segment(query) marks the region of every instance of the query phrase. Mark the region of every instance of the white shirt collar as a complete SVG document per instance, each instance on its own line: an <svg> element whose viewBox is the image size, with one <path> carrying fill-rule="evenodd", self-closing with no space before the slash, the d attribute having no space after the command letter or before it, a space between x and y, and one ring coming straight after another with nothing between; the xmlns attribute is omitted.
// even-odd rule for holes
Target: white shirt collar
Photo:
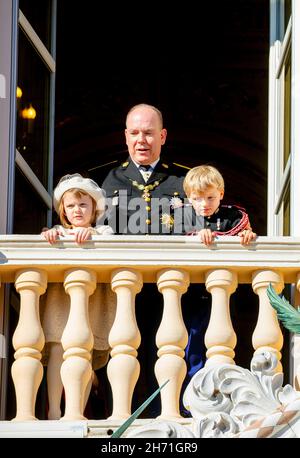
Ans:
<svg viewBox="0 0 300 458"><path fill-rule="evenodd" d="M150 165L152 169L153 171L154 169L158 162L159 162L160 158L158 159L150 164ZM138 169L140 165L141 165L143 164L139 164L132 159L132 161L136 166Z"/></svg>

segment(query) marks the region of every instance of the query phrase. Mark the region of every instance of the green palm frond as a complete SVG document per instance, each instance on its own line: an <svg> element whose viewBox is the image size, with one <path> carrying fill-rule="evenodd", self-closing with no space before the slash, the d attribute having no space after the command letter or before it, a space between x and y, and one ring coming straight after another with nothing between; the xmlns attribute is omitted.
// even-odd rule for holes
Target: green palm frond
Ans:
<svg viewBox="0 0 300 458"><path fill-rule="evenodd" d="M159 394L161 390L169 381L170 380L167 380L136 410L112 435L111 434L111 438L120 438L121 436L133 422L143 411L155 397Z"/></svg>
<svg viewBox="0 0 300 458"><path fill-rule="evenodd" d="M300 315L299 311L295 308L282 296L282 297L277 294L271 284L268 286L267 293L268 297L273 308L276 310L278 318L289 331L300 334Z"/></svg>

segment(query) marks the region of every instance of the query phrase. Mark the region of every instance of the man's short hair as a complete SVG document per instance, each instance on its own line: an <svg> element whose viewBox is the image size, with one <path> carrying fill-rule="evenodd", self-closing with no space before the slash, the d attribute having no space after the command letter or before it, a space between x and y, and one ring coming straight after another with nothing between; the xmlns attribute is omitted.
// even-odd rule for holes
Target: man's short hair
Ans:
<svg viewBox="0 0 300 458"><path fill-rule="evenodd" d="M130 114L137 109L141 108L145 108L152 109L158 116L160 121L161 127L162 130L163 128L163 117L161 111L157 108L155 106L144 103L140 103L132 107L128 112L126 118L126 128L127 126L127 121Z"/></svg>

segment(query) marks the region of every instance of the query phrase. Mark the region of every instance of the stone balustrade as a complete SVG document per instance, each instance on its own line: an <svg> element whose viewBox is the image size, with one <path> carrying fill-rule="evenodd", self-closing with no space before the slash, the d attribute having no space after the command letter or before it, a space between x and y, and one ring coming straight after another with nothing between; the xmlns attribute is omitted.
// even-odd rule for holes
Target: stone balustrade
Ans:
<svg viewBox="0 0 300 458"><path fill-rule="evenodd" d="M35 405L37 393L42 377L41 353L44 345L44 336L39 317L39 298L46 290L48 282L61 282L70 298L70 314L61 339L64 352L61 376L65 391L65 413L61 420L83 420L85 390L91 377L91 352L93 345L93 336L89 321L88 306L89 298L98 283L108 283L116 295L116 310L115 319L109 333L110 357L107 367L107 372L112 391L113 407L110 419L121 420L130 416L132 398L140 372L138 349L142 339L135 315L135 295L140 292L144 282L156 283L164 304L161 322L156 332L157 358L154 370L159 386L169 379L161 394L161 418L180 419L179 398L182 385L186 372L184 353L188 338L181 311L181 297L192 283L204 283L212 298L210 321L205 336L205 343L207 350L207 365L235 364L236 330L230 314L230 295L243 283L252 284L253 296L258 295L259 307L257 322L252 338L254 354L266 351L272 352L278 360L278 371L282 370L280 359L283 339L276 315L267 298L266 289L271 282L277 292L281 292L285 284L295 284L300 291L300 239L289 237L266 238L262 237L248 247L242 247L237 237L222 237L209 249L191 237L147 236L143 237L123 236L104 237L96 236L82 246L76 246L69 236L51 246L37 236L0 236L0 284L13 283L20 296L20 308L19 321L13 336L12 344L15 350L15 360L11 369L16 393L17 409L14 421L35 420ZM300 370L296 367L295 374L299 377Z"/></svg>

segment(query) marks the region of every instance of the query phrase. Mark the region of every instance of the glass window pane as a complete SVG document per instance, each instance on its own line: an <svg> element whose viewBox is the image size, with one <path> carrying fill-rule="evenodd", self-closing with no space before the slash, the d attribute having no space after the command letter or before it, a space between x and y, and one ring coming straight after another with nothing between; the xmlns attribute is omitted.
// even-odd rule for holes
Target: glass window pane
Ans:
<svg viewBox="0 0 300 458"><path fill-rule="evenodd" d="M291 16L291 2L292 4L291 0L285 0L285 13L284 11L285 17L285 30L287 27L288 23Z"/></svg>
<svg viewBox="0 0 300 458"><path fill-rule="evenodd" d="M32 187L26 178L22 174L16 166L16 172L14 208L14 226L13 233L18 234L39 234L42 228L47 225L47 207Z"/></svg>
<svg viewBox="0 0 300 458"><path fill-rule="evenodd" d="M18 86L22 92L21 97L18 98L17 141L17 148L33 171L47 189L48 149L49 128L48 121L49 99L49 87L50 77L47 69L24 35L22 31L19 32L19 55L18 78Z"/></svg>
<svg viewBox="0 0 300 458"><path fill-rule="evenodd" d="M51 0L19 0L19 7L44 44L50 52L50 41L51 19Z"/></svg>

